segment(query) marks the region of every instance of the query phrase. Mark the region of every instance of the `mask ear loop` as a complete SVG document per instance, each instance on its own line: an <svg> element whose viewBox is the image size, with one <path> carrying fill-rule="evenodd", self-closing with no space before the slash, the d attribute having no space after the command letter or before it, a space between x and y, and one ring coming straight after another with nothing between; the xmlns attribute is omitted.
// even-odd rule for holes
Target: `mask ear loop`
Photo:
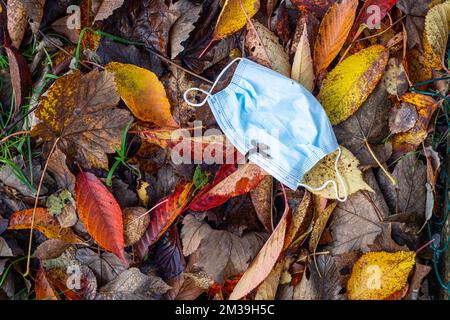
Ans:
<svg viewBox="0 0 450 320"><path fill-rule="evenodd" d="M346 201L348 197L347 190L342 177L339 171L338 166L338 162L341 156L342 151L340 147L338 147L339 152L336 158L334 166L335 166L335 171L338 178L339 182L342 187L344 193L344 197L342 198L339 197L339 193L337 185L335 181L333 180L328 180L321 186L317 188L314 188L305 184L301 184L301 183L298 185L307 188L314 191L318 191L322 190L330 184L332 184L334 188L336 195L336 199L341 202L345 202Z"/></svg>
<svg viewBox="0 0 450 320"><path fill-rule="evenodd" d="M217 84L226 71L237 61L239 61L243 59L239 57L231 61L221 72L216 79L209 91L204 90L200 88L195 87L188 89L184 92L184 99L187 104L193 107L200 107L204 105L209 97L211 96L214 89ZM189 100L187 96L192 91L199 91L205 94L207 96L199 103L194 103L190 101Z"/></svg>

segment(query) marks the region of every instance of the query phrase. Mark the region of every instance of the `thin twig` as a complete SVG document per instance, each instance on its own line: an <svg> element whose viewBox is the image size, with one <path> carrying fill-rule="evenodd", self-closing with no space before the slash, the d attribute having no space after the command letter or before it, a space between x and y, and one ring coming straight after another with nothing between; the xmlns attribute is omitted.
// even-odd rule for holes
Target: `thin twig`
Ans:
<svg viewBox="0 0 450 320"><path fill-rule="evenodd" d="M392 185L396 185L396 181L392 176L384 167L380 162L373 151L366 137L364 140L364 142L369 152L372 157L376 162L381 169L386 175L389 179L391 181Z"/></svg>
<svg viewBox="0 0 450 320"><path fill-rule="evenodd" d="M25 277L29 275L30 271L31 250L32 246L33 233L35 220L35 216L38 203L39 199L39 196L40 192L50 159L52 155L56 148L58 141L59 143L60 137L58 137L55 141L50 151L42 172L41 175L38 187L36 194L35 201L33 209L29 239L27 258L26 271L23 276Z"/></svg>
<svg viewBox="0 0 450 320"><path fill-rule="evenodd" d="M30 134L30 131L20 131L13 133L7 136L1 140L0 141L0 145L1 145L11 138L18 135L26 134Z"/></svg>

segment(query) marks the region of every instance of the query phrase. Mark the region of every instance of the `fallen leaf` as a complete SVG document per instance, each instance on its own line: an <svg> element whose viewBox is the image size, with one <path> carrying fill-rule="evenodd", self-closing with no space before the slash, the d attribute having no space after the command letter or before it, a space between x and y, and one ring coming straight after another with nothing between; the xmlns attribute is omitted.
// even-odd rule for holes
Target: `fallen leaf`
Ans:
<svg viewBox="0 0 450 320"><path fill-rule="evenodd" d="M23 39L27 25L27 15L25 10L24 1L20 0L7 0L7 27L9 35L11 39L12 43L16 49L19 49Z"/></svg>
<svg viewBox="0 0 450 320"><path fill-rule="evenodd" d="M415 124L418 118L418 114L414 105L407 103L401 103L400 106L392 108L389 115L389 126L391 133L396 134L394 133L404 132L414 127Z"/></svg>
<svg viewBox="0 0 450 320"><path fill-rule="evenodd" d="M430 266L424 265L420 263L416 263L414 272L410 282L408 293L406 297L406 299L411 300L418 300L419 296L420 289L423 281L432 269L432 267Z"/></svg>
<svg viewBox="0 0 450 320"><path fill-rule="evenodd" d="M74 192L75 186L75 177L68 167L66 163L67 158L58 145L53 152L48 160L48 170L54 177L59 188L63 189L67 189L71 192Z"/></svg>
<svg viewBox="0 0 450 320"><path fill-rule="evenodd" d="M302 11L309 11L315 13L318 17L322 17L327 11L334 2L333 0L291 0L292 4Z"/></svg>
<svg viewBox="0 0 450 320"><path fill-rule="evenodd" d="M306 23L303 28L303 32L299 41L295 54L292 66L291 73L291 78L295 80L304 86L308 90L312 92L314 88L314 79L315 79L311 54L307 31Z"/></svg>
<svg viewBox="0 0 450 320"><path fill-rule="evenodd" d="M382 45L373 45L356 53L348 57L337 65L326 77L322 84L318 97L329 117L332 124L335 125L344 121L357 111L362 104L374 89L381 77L388 60L389 53Z"/></svg>
<svg viewBox="0 0 450 320"><path fill-rule="evenodd" d="M248 267L250 262L255 256L263 244L266 238L266 234L255 232L248 232L240 236L234 234L225 230L216 230L212 228L205 222L197 219L194 215L190 214L183 219L183 226L181 236L183 247L183 255L188 256L192 255L189 260L193 259L193 264L198 267L203 269L208 275L212 279L219 283L223 283L229 277L244 272Z"/></svg>
<svg viewBox="0 0 450 320"><path fill-rule="evenodd" d="M321 22L316 40L314 44L314 65L316 75L320 74L320 72L326 69L338 54L344 44L349 33L355 17L356 10L359 2L355 0L343 0L341 3L335 2L327 11Z"/></svg>
<svg viewBox="0 0 450 320"><path fill-rule="evenodd" d="M311 252L315 252L327 223L337 204L336 202L332 202L322 211L315 221L311 234L309 242L309 249Z"/></svg>
<svg viewBox="0 0 450 320"><path fill-rule="evenodd" d="M50 284L47 278L45 270L41 267L38 272L36 276L35 283L35 287L36 299L39 300L60 300L60 299Z"/></svg>
<svg viewBox="0 0 450 320"><path fill-rule="evenodd" d="M35 229L41 232L49 239L57 239L74 244L83 244L84 242L74 234L70 228L62 228L57 220L51 216L45 208L36 208L34 220L34 229ZM15 230L30 229L32 221L33 209L26 209L28 210L19 211L12 214L9 221L9 230Z"/></svg>
<svg viewBox="0 0 450 320"><path fill-rule="evenodd" d="M61 150L69 156L73 156L83 166L108 169L108 161L106 153L113 153L119 148L123 132L131 119L128 111L115 108L119 100L112 73L93 71L87 74L82 74L77 71L71 74L58 78L42 98L35 113L40 122L32 129L32 134L40 137L46 141L54 141L59 138Z"/></svg>
<svg viewBox="0 0 450 320"><path fill-rule="evenodd" d="M173 223L183 212L187 206L190 194L193 184L185 182L180 182L177 186L172 194L165 198L161 199L159 203L160 205L154 209L150 216L150 223L145 233L135 245L138 254L141 259L147 254L149 247L157 242Z"/></svg>
<svg viewBox="0 0 450 320"><path fill-rule="evenodd" d="M77 210L80 218L88 232L101 247L113 253L127 266L128 263L124 255L124 241L123 232L122 211L114 198L109 191L96 176L91 173L82 171L76 176L75 198Z"/></svg>
<svg viewBox="0 0 450 320"><path fill-rule="evenodd" d="M429 9L429 5L433 2L430 0L414 1L416 0L398 0L396 5L402 12L406 14L406 21L407 41L409 49L423 49L423 36L425 20L425 17Z"/></svg>
<svg viewBox="0 0 450 320"><path fill-rule="evenodd" d="M115 279L99 289L95 300L154 300L159 299L163 294L167 292L170 288L164 281L157 277L153 276L148 276L140 272L139 269L133 267L123 272Z"/></svg>
<svg viewBox="0 0 450 320"><path fill-rule="evenodd" d="M350 196L346 202L338 204L333 213L333 219L330 227L334 242L330 244L329 248L334 255L356 250L368 251L369 245L373 243L382 230L380 223L389 213L388 207L380 191L373 173L369 170L365 175L366 180L374 192L360 191Z"/></svg>
<svg viewBox="0 0 450 320"><path fill-rule="evenodd" d="M114 80L116 84L118 92L128 107L137 118L143 121L151 122L162 127L179 127L172 117L170 110L170 105L164 87L153 72L133 65L115 62L111 62L105 68L114 75Z"/></svg>
<svg viewBox="0 0 450 320"><path fill-rule="evenodd" d="M255 188L250 191L250 195L257 215L259 220L263 225L267 232L272 232L273 228L272 218L273 198L273 176L267 175Z"/></svg>
<svg viewBox="0 0 450 320"><path fill-rule="evenodd" d="M249 293L267 278L279 258L284 246L288 216L290 212L286 194L285 195L284 204L285 208L282 216L275 229L257 255L253 260L242 276L229 297L229 300L236 300L245 296Z"/></svg>
<svg viewBox="0 0 450 320"><path fill-rule="evenodd" d="M33 254L33 257L42 260L54 259L57 258L63 254L63 252L67 250L71 245L71 244L58 239L49 239L40 244L36 249Z"/></svg>
<svg viewBox="0 0 450 320"><path fill-rule="evenodd" d="M247 21L246 15L250 18L254 16L258 11L260 7L260 0L225 0L223 7L216 24L213 35L213 39L216 40L222 39L238 31L246 25ZM241 2L245 12L241 9Z"/></svg>
<svg viewBox="0 0 450 320"><path fill-rule="evenodd" d="M136 243L141 239L148 227L150 223L150 217L145 208L141 207L130 207L123 210L124 237L124 246L127 247Z"/></svg>
<svg viewBox="0 0 450 320"><path fill-rule="evenodd" d="M300 284L295 287L293 295L293 299L298 300L342 300L344 297L341 292L344 286L341 279L342 278L336 265L334 257L327 255L319 255L312 258L308 265L309 272L304 272Z"/></svg>
<svg viewBox="0 0 450 320"><path fill-rule="evenodd" d="M164 280L169 280L179 275L184 271L185 265L185 259L183 255L182 250L180 239L177 226L173 225L164 235L158 243L155 255L156 255L155 261L162 275Z"/></svg>
<svg viewBox="0 0 450 320"><path fill-rule="evenodd" d="M391 300L397 293L402 291L407 284L408 277L415 263L415 252L400 251L395 253L381 252L370 252L363 255L354 265L351 276L348 282L347 289L349 299L354 300Z"/></svg>
<svg viewBox="0 0 450 320"><path fill-rule="evenodd" d="M106 19L113 14L114 11L122 6L124 2L124 0L93 0L91 4L91 10L94 14L94 17L93 22L105 20Z"/></svg>
<svg viewBox="0 0 450 320"><path fill-rule="evenodd" d="M421 217L425 215L426 183L426 167L421 160L417 159L415 155L413 154L404 156L397 164L392 174L397 183L394 187L383 174L379 174L378 178L381 190L382 190L388 205L392 213L405 213L414 212Z"/></svg>
<svg viewBox="0 0 450 320"><path fill-rule="evenodd" d="M305 236L306 231L311 219L309 216L311 213L312 195L308 192L304 192L303 196L300 201L299 204L295 205L292 204L294 198L288 194L288 202L290 207L292 211L292 218L289 223L286 232L283 248L284 251L286 249L299 237Z"/></svg>
<svg viewBox="0 0 450 320"><path fill-rule="evenodd" d="M0 257L4 258L7 257L12 257L14 256L12 251L5 239L2 237L0 237Z"/></svg>
<svg viewBox="0 0 450 320"><path fill-rule="evenodd" d="M278 37L268 29L257 21L253 21L254 30L252 26L247 26L248 31L245 40L245 46L251 57L255 58L259 61L271 68L279 73L289 77L291 70L291 66L289 62L289 58L282 45L278 41Z"/></svg>
<svg viewBox="0 0 450 320"><path fill-rule="evenodd" d="M377 163L369 151L367 144L368 144L379 161L383 163L388 160L392 153L392 147L390 143L384 143L389 134L388 119L389 110L393 108L384 85L381 81L359 109L345 121L334 127L334 131L339 143L350 150L359 161L362 167L378 167Z"/></svg>
<svg viewBox="0 0 450 320"><path fill-rule="evenodd" d="M29 19L30 24L32 31L34 34L38 33L39 29L42 19L44 11L45 0L22 0L25 11Z"/></svg>
<svg viewBox="0 0 450 320"><path fill-rule="evenodd" d="M14 100L15 112L17 112L20 108L26 101L26 98L30 96L31 83L32 83L30 70L26 60L19 51L13 48L5 47L6 52L8 57L9 67L11 77L11 81L13 86L14 92Z"/></svg>
<svg viewBox="0 0 450 320"><path fill-rule="evenodd" d="M338 164L338 169L346 188L347 194L348 196L360 190L374 191L363 181L362 173L358 168L359 162L350 151L343 147L341 147L342 152ZM315 188L320 187L326 180L335 180L338 188L339 197L344 197L344 191L337 176L335 168L335 161L339 151L335 151L321 160L309 171L305 174L302 180L302 183ZM337 197L336 192L333 185L329 185L321 190L309 190L313 193L322 197L330 199L336 199Z"/></svg>
<svg viewBox="0 0 450 320"><path fill-rule="evenodd" d="M275 265L267 277L258 287L255 294L254 300L274 300L275 298L280 279L284 266L284 260L279 260Z"/></svg>
<svg viewBox="0 0 450 320"><path fill-rule="evenodd" d="M397 3L397 0L368 0L364 2L363 8L361 8L350 33L353 37L360 29L363 24L364 28L369 27L368 23L380 23L393 6ZM376 5L377 11L368 10L369 8L373 8ZM377 12L376 21L374 18L374 12ZM372 30L374 26L370 26L371 28Z"/></svg>
<svg viewBox="0 0 450 320"><path fill-rule="evenodd" d="M429 45L429 49L433 52L430 54L434 57L430 60L435 60L439 63L434 63L433 67L437 69L441 69L440 63L444 57L446 51L448 35L450 31L450 1L445 1L444 3L438 4L430 9L427 14L425 18L425 33L426 39ZM425 46L425 50L427 50L426 45Z"/></svg>
<svg viewBox="0 0 450 320"><path fill-rule="evenodd" d="M199 19L202 8L202 5L191 2L187 0L181 0L172 5L171 9L175 10L180 12L180 17L176 21L172 27L170 31L171 57L173 59L177 57L184 49L183 42L189 38L189 34L195 29L194 23Z"/></svg>
<svg viewBox="0 0 450 320"><path fill-rule="evenodd" d="M409 83L408 85L408 80L405 69L401 60L397 58L393 57L388 60L388 61L384 76L383 77L383 81L386 87L387 92L391 95L398 97L406 93L408 89Z"/></svg>
<svg viewBox="0 0 450 320"><path fill-rule="evenodd" d="M194 198L189 207L191 210L198 211L205 211L218 206L224 203L231 198L247 193L258 185L264 178L266 174L263 170L253 163L248 163L239 167L238 170L231 174L221 181L219 182L206 192L199 195Z"/></svg>
<svg viewBox="0 0 450 320"><path fill-rule="evenodd" d="M434 99L428 96L416 93L407 93L400 97L401 102L411 104L415 106L418 116L415 126L408 131L395 134L392 138L393 153L392 158L396 159L403 155L416 149L425 139L428 135L428 127L432 116L439 106Z"/></svg>

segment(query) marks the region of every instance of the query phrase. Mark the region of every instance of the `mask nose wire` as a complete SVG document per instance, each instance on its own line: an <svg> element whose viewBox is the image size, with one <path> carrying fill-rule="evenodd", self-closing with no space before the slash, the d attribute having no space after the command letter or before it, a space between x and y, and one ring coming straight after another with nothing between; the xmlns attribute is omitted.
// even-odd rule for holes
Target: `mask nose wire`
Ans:
<svg viewBox="0 0 450 320"><path fill-rule="evenodd" d="M336 174L338 178L339 182L342 187L344 193L344 197L342 198L339 197L339 193L337 185L335 181L333 180L328 180L321 186L317 188L314 188L305 184L301 184L301 183L298 185L307 188L314 191L319 191L325 188L328 184L332 184L334 188L336 195L336 199L341 202L345 202L347 200L348 196L346 187L338 168L338 163L341 156L342 151L340 147L338 147L338 154L335 161L334 165Z"/></svg>
<svg viewBox="0 0 450 320"><path fill-rule="evenodd" d="M209 97L210 97L215 87L226 71L237 61L239 61L243 59L239 57L231 61L221 72L216 79L209 91L204 90L200 88L194 87L186 90L183 95L185 102L189 105L193 107L200 107L204 105ZM190 101L189 102L188 95L191 91L199 91L205 94L207 96L199 103L194 103Z"/></svg>

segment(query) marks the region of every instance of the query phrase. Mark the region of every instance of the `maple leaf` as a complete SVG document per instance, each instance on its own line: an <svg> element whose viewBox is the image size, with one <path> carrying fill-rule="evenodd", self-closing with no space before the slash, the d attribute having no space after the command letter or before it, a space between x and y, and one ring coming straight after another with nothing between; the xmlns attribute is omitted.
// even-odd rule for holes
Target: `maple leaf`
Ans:
<svg viewBox="0 0 450 320"><path fill-rule="evenodd" d="M77 70L75 73L64 76L56 80L47 93L41 100L36 111L37 118L41 120L32 130L32 134L51 142L60 139L60 147L62 151L76 159L82 166L108 169L107 153L113 153L119 148L123 132L131 119L128 111L115 108L119 100L112 73L93 71L87 74L82 74Z"/></svg>

